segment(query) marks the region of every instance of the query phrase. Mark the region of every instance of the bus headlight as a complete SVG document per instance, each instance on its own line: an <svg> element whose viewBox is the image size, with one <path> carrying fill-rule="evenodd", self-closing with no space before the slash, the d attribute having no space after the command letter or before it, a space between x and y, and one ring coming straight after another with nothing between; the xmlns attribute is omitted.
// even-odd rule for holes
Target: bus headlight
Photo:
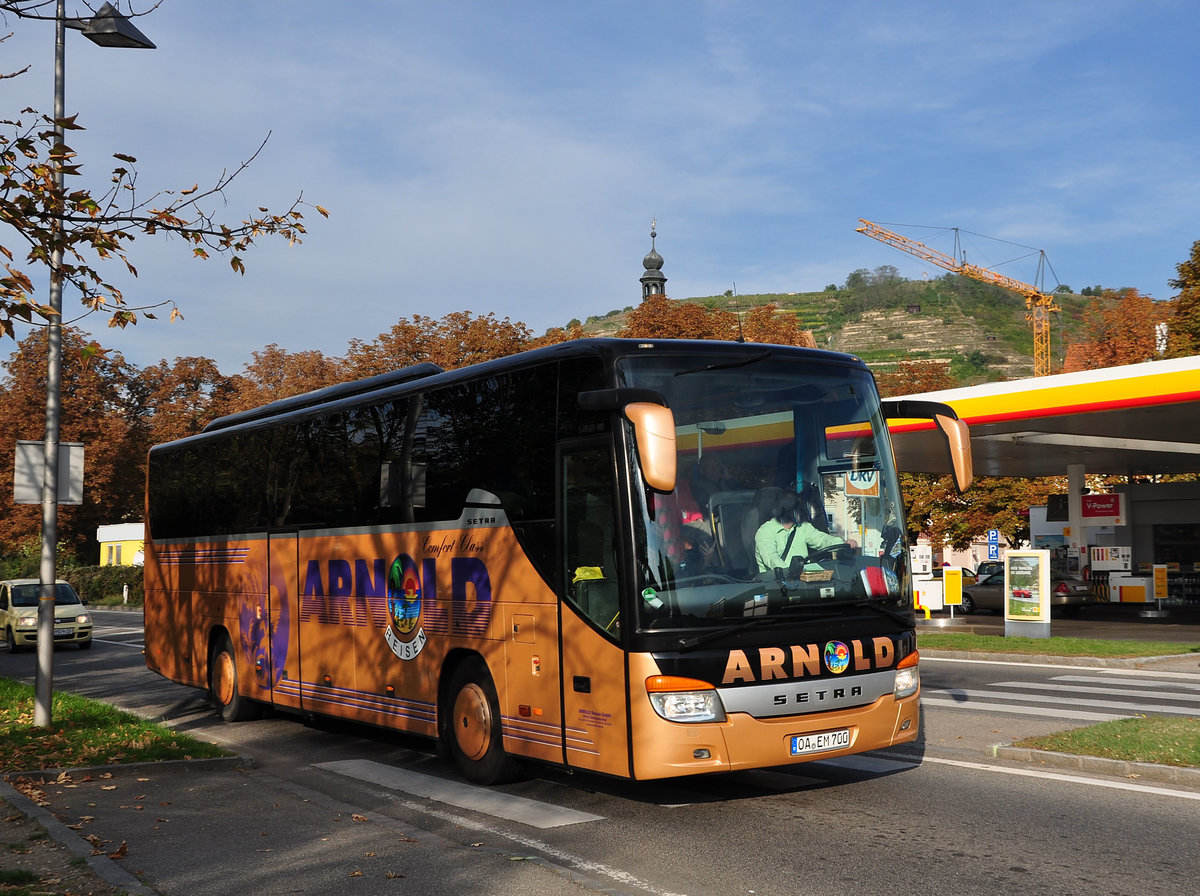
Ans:
<svg viewBox="0 0 1200 896"><path fill-rule="evenodd" d="M897 700L911 696L917 692L920 686L919 665L919 654L916 650L900 661L897 668L894 686L894 696Z"/></svg>
<svg viewBox="0 0 1200 896"><path fill-rule="evenodd" d="M672 676L652 676L646 680L646 687L651 704L657 713L666 720L679 723L722 722L726 720L726 715L718 694L711 684L699 680Z"/></svg>

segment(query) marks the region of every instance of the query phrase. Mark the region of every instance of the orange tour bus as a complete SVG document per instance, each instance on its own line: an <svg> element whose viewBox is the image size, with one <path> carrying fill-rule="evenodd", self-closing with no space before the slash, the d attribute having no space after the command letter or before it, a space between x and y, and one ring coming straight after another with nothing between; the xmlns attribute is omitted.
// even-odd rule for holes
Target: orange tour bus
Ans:
<svg viewBox="0 0 1200 896"><path fill-rule="evenodd" d="M970 463L965 427L944 404L881 401L868 367L848 354L761 344L595 338L572 341L448 372L428 363L278 401L213 421L202 433L153 448L149 454L145 556L145 642L148 667L175 682L206 688L226 721L250 718L264 707L338 717L435 738L472 782L493 783L514 777L523 759L636 780L774 766L886 747L918 737L919 673L903 511L886 419L934 418L964 482Z"/></svg>

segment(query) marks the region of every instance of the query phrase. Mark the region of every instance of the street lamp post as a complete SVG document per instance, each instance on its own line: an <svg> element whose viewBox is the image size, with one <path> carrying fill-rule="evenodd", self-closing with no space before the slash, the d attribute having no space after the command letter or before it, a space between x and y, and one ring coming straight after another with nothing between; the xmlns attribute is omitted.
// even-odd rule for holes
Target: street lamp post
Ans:
<svg viewBox="0 0 1200 896"><path fill-rule="evenodd" d="M59 455L62 362L61 339L63 241L60 202L53 231L48 302L51 310L47 330L47 389L45 417L42 523L34 725L47 728L51 722L57 546ZM156 46L108 2L89 19L67 18L64 0L57 0L54 84L54 128L58 147L66 141L61 121L65 118L65 35L67 27L81 32L99 46L152 49ZM61 198L63 187L62 157L56 153L53 174L55 192Z"/></svg>

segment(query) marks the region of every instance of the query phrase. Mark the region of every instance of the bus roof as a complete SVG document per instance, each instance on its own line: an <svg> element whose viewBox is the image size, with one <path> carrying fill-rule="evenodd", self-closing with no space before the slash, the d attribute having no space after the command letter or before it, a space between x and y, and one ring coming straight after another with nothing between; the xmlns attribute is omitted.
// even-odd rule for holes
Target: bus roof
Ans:
<svg viewBox="0 0 1200 896"><path fill-rule="evenodd" d="M441 386L561 358L580 357L602 357L610 359L639 350L658 349L699 354L740 355L761 353L765 351L802 354L821 361L866 367L856 356L826 350L761 343L742 343L710 340L658 339L628 339L608 337L590 337L550 345L446 371L437 364L427 362L366 378L323 388L277 400L258 407L217 418L204 427L202 435L313 409L358 397L385 392L421 381L421 385Z"/></svg>

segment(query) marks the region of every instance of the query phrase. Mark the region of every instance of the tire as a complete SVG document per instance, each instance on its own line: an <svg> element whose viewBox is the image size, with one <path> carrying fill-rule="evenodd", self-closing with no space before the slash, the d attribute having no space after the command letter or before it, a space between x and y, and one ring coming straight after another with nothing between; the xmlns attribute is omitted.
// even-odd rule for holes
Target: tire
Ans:
<svg viewBox="0 0 1200 896"><path fill-rule="evenodd" d="M974 613L976 609L975 601L969 594L964 591L961 598L960 610L965 615L970 615Z"/></svg>
<svg viewBox="0 0 1200 896"><path fill-rule="evenodd" d="M80 650L86 650L91 648L93 643L90 637L86 640L78 643L78 645Z"/></svg>
<svg viewBox="0 0 1200 896"><path fill-rule="evenodd" d="M235 722L253 719L258 715L255 702L240 694L236 659L230 639L227 635L222 635L215 643L210 654L209 669L209 693L218 713L225 722Z"/></svg>
<svg viewBox="0 0 1200 896"><path fill-rule="evenodd" d="M443 736L453 762L467 779L477 784L492 785L514 780L521 773L519 764L506 754L502 746L501 719L496 691L485 664L477 657L462 662L453 672L444 710Z"/></svg>
<svg viewBox="0 0 1200 896"><path fill-rule="evenodd" d="M17 644L14 632L10 626L6 631L6 643L7 651L11 654L15 654L21 652L22 648Z"/></svg>

